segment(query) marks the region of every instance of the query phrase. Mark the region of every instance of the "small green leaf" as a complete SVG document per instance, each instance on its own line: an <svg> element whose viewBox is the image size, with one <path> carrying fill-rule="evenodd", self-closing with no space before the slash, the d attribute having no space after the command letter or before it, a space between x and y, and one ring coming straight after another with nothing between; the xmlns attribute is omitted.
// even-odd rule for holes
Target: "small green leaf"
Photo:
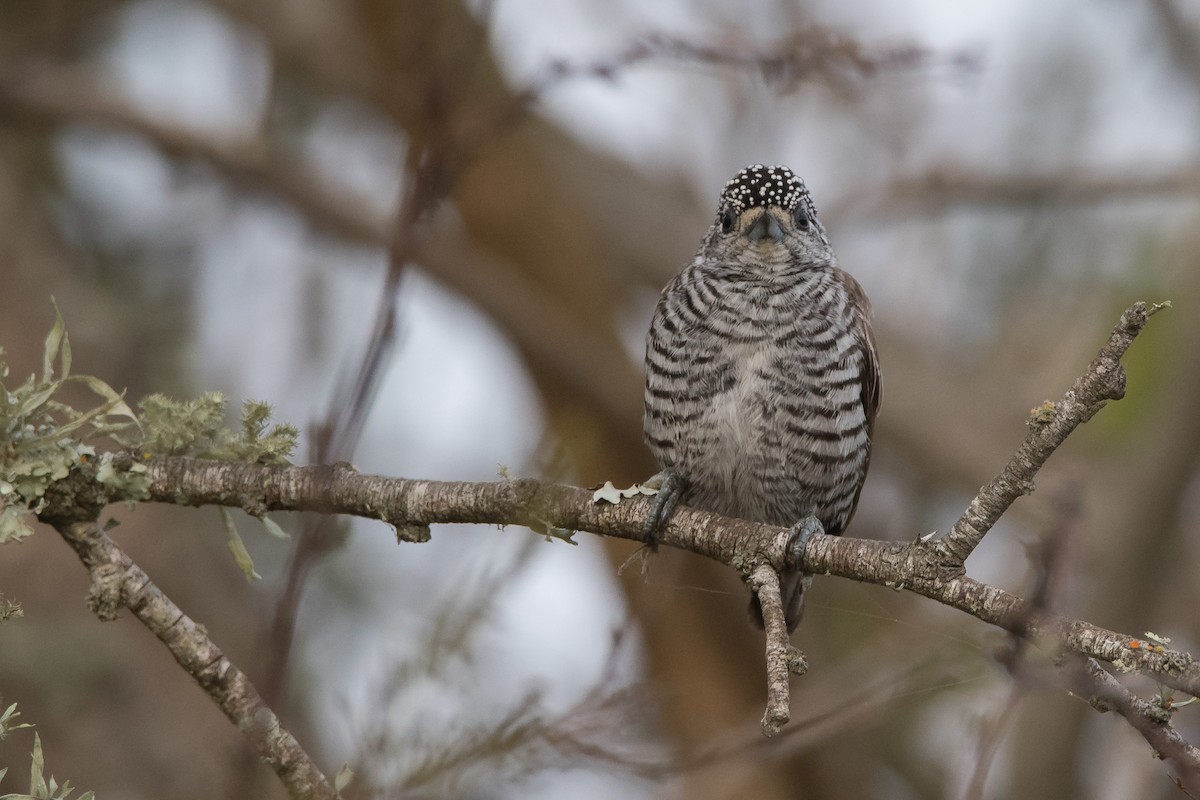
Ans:
<svg viewBox="0 0 1200 800"><path fill-rule="evenodd" d="M218 507L226 534L228 547L234 557L236 562L248 581L253 581L262 578L255 570L252 559L245 546L243 541L234 524L232 516L226 508Z"/></svg>
<svg viewBox="0 0 1200 800"><path fill-rule="evenodd" d="M69 342L69 337L64 329L62 339L62 343L60 351L60 360L61 376L64 380L69 376L72 363L72 357L71 348Z"/></svg>
<svg viewBox="0 0 1200 800"><path fill-rule="evenodd" d="M35 739L32 754L31 779L31 794L37 797L44 797L50 792L44 777L44 757L39 735L35 732Z"/></svg>
<svg viewBox="0 0 1200 800"><path fill-rule="evenodd" d="M10 413L15 418L27 418L32 416L45 405L51 396L57 391L61 384L58 380L41 386L41 387L24 397Z"/></svg>
<svg viewBox="0 0 1200 800"><path fill-rule="evenodd" d="M347 762L339 770L335 777L335 791L340 792L348 786L355 774Z"/></svg>
<svg viewBox="0 0 1200 800"><path fill-rule="evenodd" d="M104 381L96 377L88 375L70 376L70 381L84 383L91 391L107 401L102 414L109 416L121 416L136 421L136 416L130 407L124 402L123 394L116 391Z"/></svg>
<svg viewBox="0 0 1200 800"><path fill-rule="evenodd" d="M42 383L49 383L53 375L53 365L60 352L65 334L65 324L57 306L55 299L52 296L51 301L54 308L55 322L44 341Z"/></svg>
<svg viewBox="0 0 1200 800"><path fill-rule="evenodd" d="M17 602L6 599L0 594L0 624L16 618L20 618L24 616L22 607ZM3 737L3 730L0 728L0 737Z"/></svg>
<svg viewBox="0 0 1200 800"><path fill-rule="evenodd" d="M13 793L0 795L0 800L68 800L74 789L69 781L64 781L61 787L52 776L48 782L44 775L45 769L44 756L39 736L36 732L32 752L30 788L28 793ZM0 723L18 715L13 704L0 717ZM78 800L95 800L93 791L83 793ZM0 773L0 781L6 776L8 768L1 768ZM9 728L32 727L31 725L16 725Z"/></svg>
<svg viewBox="0 0 1200 800"><path fill-rule="evenodd" d="M21 715L17 709L17 704L13 702L0 716L0 740L4 739L11 731L24 728L32 728L34 725L27 723L15 723L14 720Z"/></svg>
<svg viewBox="0 0 1200 800"><path fill-rule="evenodd" d="M269 534L278 539L285 540L290 539L290 535L270 517L264 515L258 518Z"/></svg>
<svg viewBox="0 0 1200 800"><path fill-rule="evenodd" d="M1152 316L1160 311L1164 309L1169 309L1173 308L1172 301L1168 300L1160 303L1152 303L1148 310L1147 316Z"/></svg>

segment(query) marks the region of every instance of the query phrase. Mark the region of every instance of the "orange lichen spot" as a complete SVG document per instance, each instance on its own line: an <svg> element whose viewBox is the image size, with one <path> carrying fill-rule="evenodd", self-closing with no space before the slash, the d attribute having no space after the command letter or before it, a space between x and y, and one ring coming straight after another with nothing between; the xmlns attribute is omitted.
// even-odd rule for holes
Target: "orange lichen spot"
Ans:
<svg viewBox="0 0 1200 800"><path fill-rule="evenodd" d="M1138 649L1143 645L1140 641L1135 639L1130 641L1128 645L1130 649Z"/></svg>

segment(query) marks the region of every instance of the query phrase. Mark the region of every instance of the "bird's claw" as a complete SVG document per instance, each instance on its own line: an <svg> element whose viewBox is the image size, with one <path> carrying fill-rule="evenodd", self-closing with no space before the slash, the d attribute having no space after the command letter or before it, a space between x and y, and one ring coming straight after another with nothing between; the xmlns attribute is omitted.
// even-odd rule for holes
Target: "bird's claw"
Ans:
<svg viewBox="0 0 1200 800"><path fill-rule="evenodd" d="M825 531L823 525L815 516L810 514L792 526L787 549L789 560L798 569L802 569L805 549L808 543L814 535L824 535Z"/></svg>
<svg viewBox="0 0 1200 800"><path fill-rule="evenodd" d="M677 472L665 470L654 476L642 485L658 484L658 490L643 527L644 542L651 551L656 550L686 487L686 482Z"/></svg>

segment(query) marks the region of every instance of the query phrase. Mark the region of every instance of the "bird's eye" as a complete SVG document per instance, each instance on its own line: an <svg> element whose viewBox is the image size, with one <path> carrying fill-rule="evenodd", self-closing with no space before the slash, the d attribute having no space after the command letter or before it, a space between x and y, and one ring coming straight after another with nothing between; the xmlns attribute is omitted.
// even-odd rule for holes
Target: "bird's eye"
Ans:
<svg viewBox="0 0 1200 800"><path fill-rule="evenodd" d="M727 234L733 230L735 223L735 217L732 209L727 208L722 213L720 221L722 232Z"/></svg>
<svg viewBox="0 0 1200 800"><path fill-rule="evenodd" d="M798 206L794 212L793 219L796 227L802 230L806 230L810 227L811 221L804 206Z"/></svg>

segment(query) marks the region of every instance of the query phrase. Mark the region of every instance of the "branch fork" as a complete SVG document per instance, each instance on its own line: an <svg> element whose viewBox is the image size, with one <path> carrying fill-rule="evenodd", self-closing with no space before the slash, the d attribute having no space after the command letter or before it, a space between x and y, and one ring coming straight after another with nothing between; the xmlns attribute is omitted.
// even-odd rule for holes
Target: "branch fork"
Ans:
<svg viewBox="0 0 1200 800"><path fill-rule="evenodd" d="M51 522L89 570L92 580L88 605L101 620L114 620L120 607L126 607L166 646L179 664L206 692L243 734L257 753L275 772L292 797L316 800L336 800L337 792L259 694L246 675L237 668L209 638L203 627L190 618L157 587L146 573L126 555L95 521L57 519Z"/></svg>
<svg viewBox="0 0 1200 800"><path fill-rule="evenodd" d="M948 570L962 574L965 561L978 546L986 534L1019 496L1033 492L1034 477L1049 457L1079 425L1087 421L1110 400L1120 399L1125 395L1126 375L1120 360L1147 323L1150 316L1168 304L1149 305L1139 301L1125 311L1104 346L1059 402L1042 404L1032 412L1027 436L1001 473L984 486L946 536L933 544L937 559Z"/></svg>

